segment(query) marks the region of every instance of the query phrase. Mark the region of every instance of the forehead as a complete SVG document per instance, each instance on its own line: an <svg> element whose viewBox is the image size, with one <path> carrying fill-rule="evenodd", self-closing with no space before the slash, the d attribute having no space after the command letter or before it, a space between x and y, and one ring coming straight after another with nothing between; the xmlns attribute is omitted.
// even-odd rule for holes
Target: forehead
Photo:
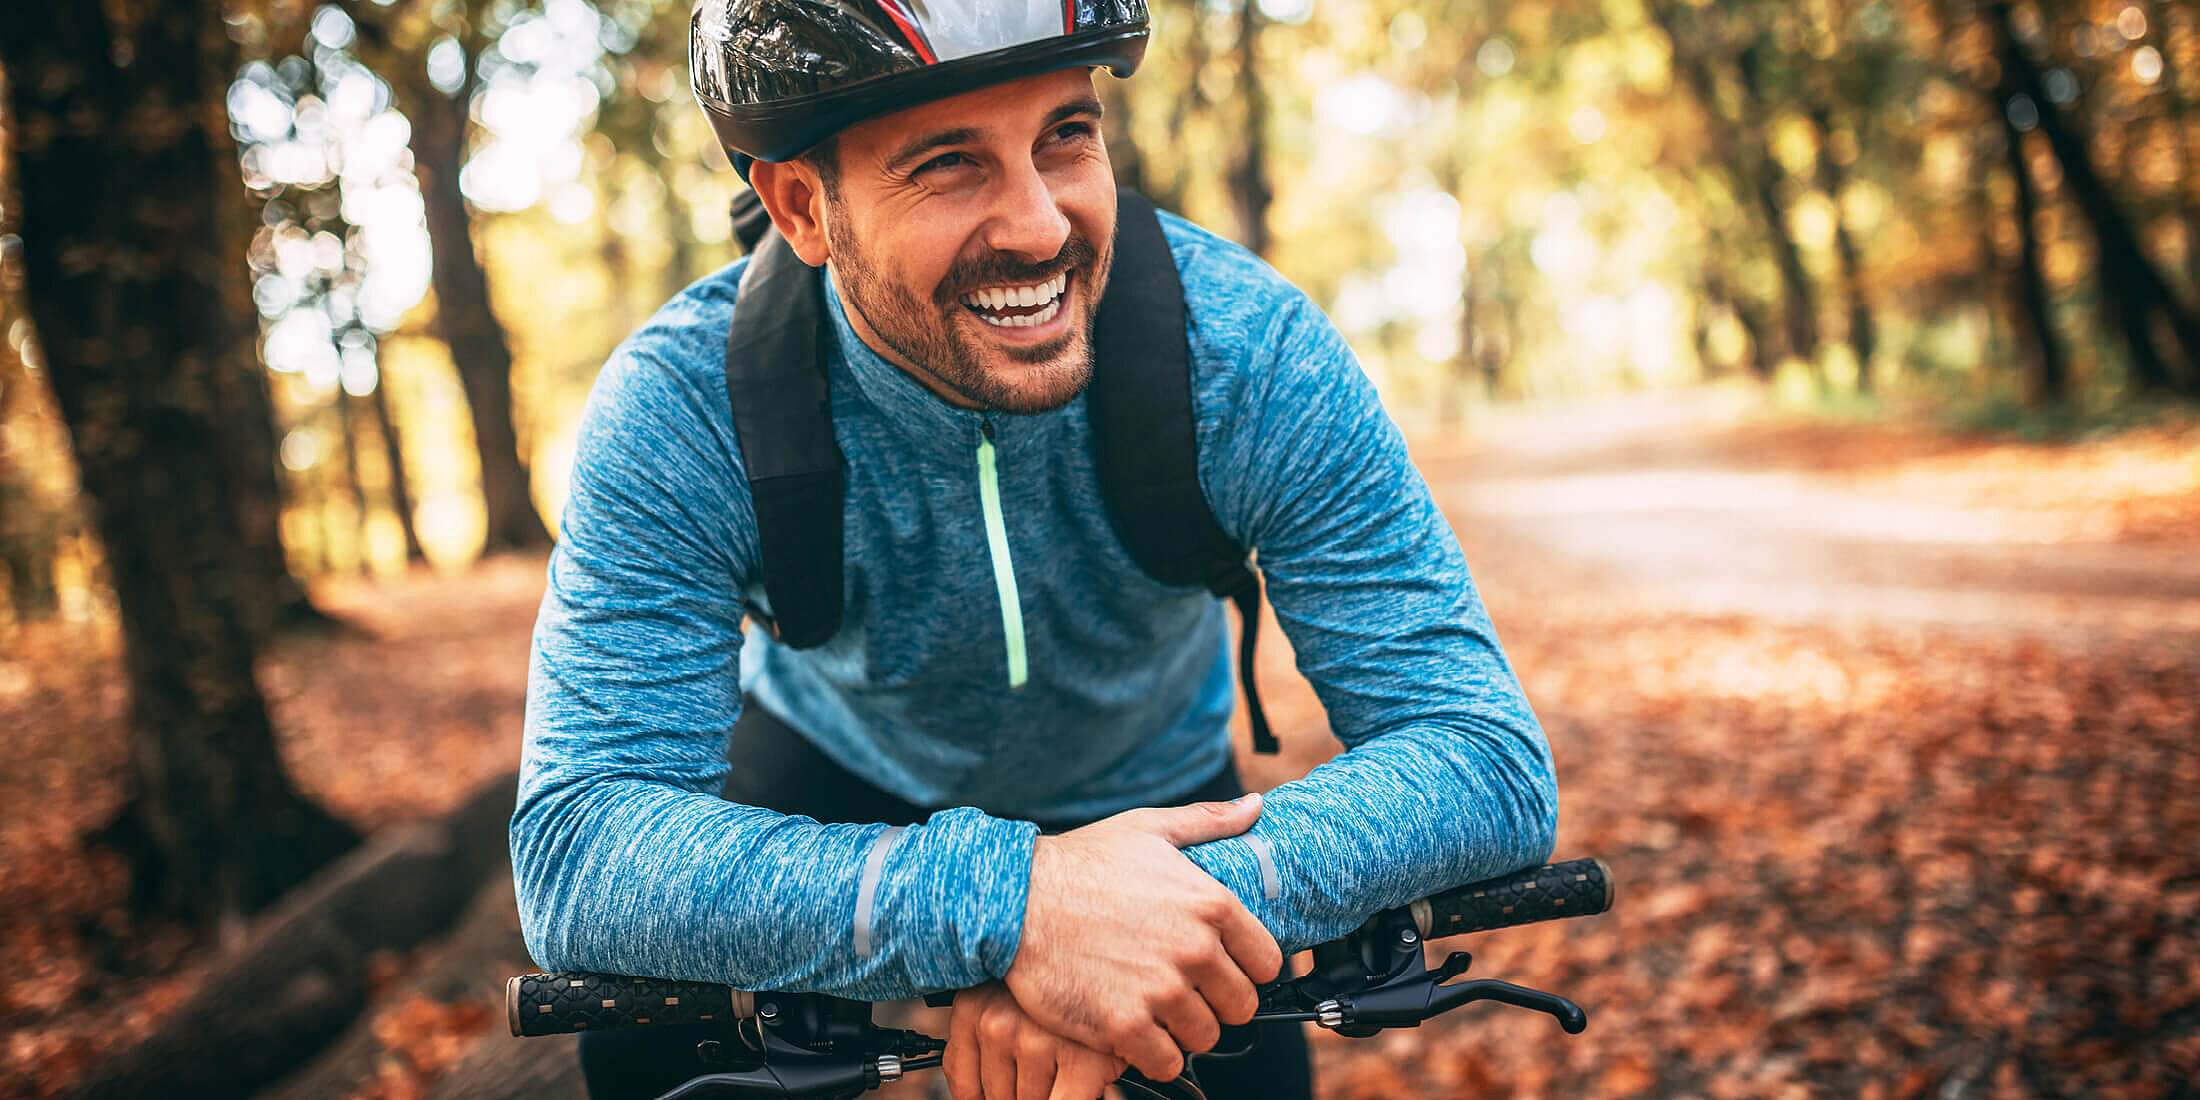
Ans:
<svg viewBox="0 0 2200 1100"><path fill-rule="evenodd" d="M841 154L885 156L908 142L952 130L970 130L973 137L1025 137L1061 106L1094 97L1090 69L1074 68L998 83L861 122L840 133Z"/></svg>

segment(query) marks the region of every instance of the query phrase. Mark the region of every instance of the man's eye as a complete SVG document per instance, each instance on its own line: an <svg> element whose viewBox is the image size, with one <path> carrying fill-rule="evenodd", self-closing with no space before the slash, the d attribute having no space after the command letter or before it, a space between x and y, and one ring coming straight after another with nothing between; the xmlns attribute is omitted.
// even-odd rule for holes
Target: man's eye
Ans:
<svg viewBox="0 0 2200 1100"><path fill-rule="evenodd" d="M1080 121L1065 123L1059 126L1055 132L1056 140L1065 141L1076 141L1089 137L1093 132L1092 123Z"/></svg>
<svg viewBox="0 0 2200 1100"><path fill-rule="evenodd" d="M969 163L969 158L964 154L958 152L943 154L926 161L913 172L912 176L920 176L938 170L946 170L963 166Z"/></svg>

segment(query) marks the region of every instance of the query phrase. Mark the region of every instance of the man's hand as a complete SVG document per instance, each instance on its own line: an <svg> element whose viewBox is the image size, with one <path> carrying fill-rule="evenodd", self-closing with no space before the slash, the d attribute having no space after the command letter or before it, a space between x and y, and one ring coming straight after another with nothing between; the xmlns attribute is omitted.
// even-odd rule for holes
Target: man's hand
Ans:
<svg viewBox="0 0 2200 1100"><path fill-rule="evenodd" d="M1125 1060L1154 1080L1171 1080L1183 1069L1184 1053L1212 1050L1223 1023L1244 1024L1259 1007L1255 983L1274 980L1283 962L1277 943L1236 897L1177 849L1240 834L1257 822L1262 807L1258 794L1234 801L1127 811L1083 828L1035 841L1023 935L1005 982L1022 1009L1047 1031Z"/></svg>
<svg viewBox="0 0 2200 1100"><path fill-rule="evenodd" d="M954 1100L1097 1100L1128 1064L1121 1059L1062 1038L1038 1025L1022 1010L1004 984L993 982L960 992L954 1002L943 1068Z"/></svg>

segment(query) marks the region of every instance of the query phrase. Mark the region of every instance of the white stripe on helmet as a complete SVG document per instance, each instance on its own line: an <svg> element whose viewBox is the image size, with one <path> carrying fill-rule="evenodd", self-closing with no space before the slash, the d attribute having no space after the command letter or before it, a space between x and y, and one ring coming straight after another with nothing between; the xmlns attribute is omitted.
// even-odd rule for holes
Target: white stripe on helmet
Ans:
<svg viewBox="0 0 2200 1100"><path fill-rule="evenodd" d="M907 8L913 12L940 62L1061 36L1066 32L1063 0L905 0Z"/></svg>

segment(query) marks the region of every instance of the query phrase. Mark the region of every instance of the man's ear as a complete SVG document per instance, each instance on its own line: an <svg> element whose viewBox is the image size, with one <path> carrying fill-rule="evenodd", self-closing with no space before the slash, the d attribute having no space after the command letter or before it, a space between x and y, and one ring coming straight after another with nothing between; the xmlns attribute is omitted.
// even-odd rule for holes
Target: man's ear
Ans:
<svg viewBox="0 0 2200 1100"><path fill-rule="evenodd" d="M824 221L826 205L822 182L812 167L800 160L781 163L757 161L750 167L749 180L773 222L803 262L814 267L823 266L831 256Z"/></svg>

